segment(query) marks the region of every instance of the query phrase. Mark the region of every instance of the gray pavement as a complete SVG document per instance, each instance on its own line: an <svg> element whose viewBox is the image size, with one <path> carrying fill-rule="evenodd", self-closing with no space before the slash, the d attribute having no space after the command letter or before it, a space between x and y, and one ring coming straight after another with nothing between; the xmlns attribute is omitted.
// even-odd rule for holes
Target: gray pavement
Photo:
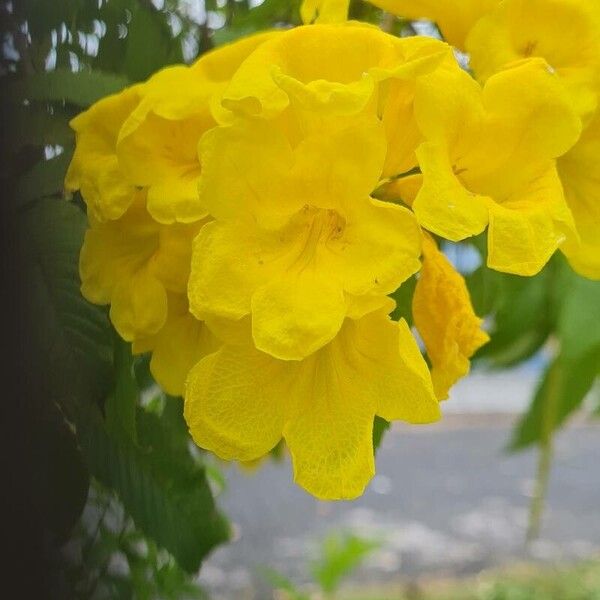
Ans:
<svg viewBox="0 0 600 600"><path fill-rule="evenodd" d="M224 468L228 486L219 502L235 524L236 541L214 553L205 563L200 579L216 599L260 599L272 597L258 572L261 566L275 568L299 584L308 580L308 564L323 537L333 531L348 530L382 542L382 546L355 575L363 583L384 583L424 576L470 575L483 569L523 560L561 561L581 559L600 553L600 426L588 423L573 425L559 435L541 537L526 552L524 542L536 463L534 451L510 456L504 453L513 418L505 414L485 415L449 415L438 425L423 427L396 426L387 434L377 459L377 474L362 498L352 502L323 503L315 500L292 483L290 462L268 463L249 475L233 465Z"/></svg>

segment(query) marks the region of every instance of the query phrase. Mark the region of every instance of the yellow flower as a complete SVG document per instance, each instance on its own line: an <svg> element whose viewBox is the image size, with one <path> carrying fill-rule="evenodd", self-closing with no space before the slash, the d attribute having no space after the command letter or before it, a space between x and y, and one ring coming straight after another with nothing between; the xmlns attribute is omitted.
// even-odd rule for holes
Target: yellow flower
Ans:
<svg viewBox="0 0 600 600"><path fill-rule="evenodd" d="M184 293L189 275L191 246L193 237L200 228L200 224L187 225L179 224L168 226L161 225L152 219L146 210L144 192L137 192L133 204L120 219L102 222L96 220L90 214L90 228L86 233L80 257L81 290L85 298L96 304L111 304L110 313L111 320L122 338L128 341L156 334L163 326L167 318L167 292Z"/></svg>
<svg viewBox="0 0 600 600"><path fill-rule="evenodd" d="M158 72L146 83L142 100L124 123L119 134L117 153L122 170L136 186L148 188L148 211L157 221L167 224L176 221L190 223L205 217L199 208L197 187L201 169L197 151L198 142L202 134L217 124L213 112L219 112L218 103L222 92L240 63L261 43L276 36L278 32L269 32L248 37L238 42L220 47L202 56L194 65L169 67Z"/></svg>
<svg viewBox="0 0 600 600"><path fill-rule="evenodd" d="M155 334L151 336L134 340L132 348L134 354L152 352L150 363L150 370L154 378L164 391L173 396L183 396L185 380L191 368L205 356L217 350L220 345L217 340L203 322L196 319L189 312L186 294L174 294L168 293L168 315L164 326Z"/></svg>
<svg viewBox="0 0 600 600"><path fill-rule="evenodd" d="M576 146L558 161L558 169L565 192L566 199L573 215L580 240L569 240L562 248L571 265L579 274L592 279L600 279L600 111L585 130Z"/></svg>
<svg viewBox="0 0 600 600"><path fill-rule="evenodd" d="M89 109L73 119L70 124L76 135L76 148L65 179L65 188L69 191L80 191L93 218L99 221L120 218L133 202L135 187L120 166L116 153L116 149L119 132L124 122L139 103L142 86L134 86L119 93L100 100Z"/></svg>
<svg viewBox="0 0 600 600"><path fill-rule="evenodd" d="M398 16L411 19L429 19L437 24L446 41L462 50L465 48L465 41L469 32L478 19L490 11L499 4L501 0L369 0L372 4Z"/></svg>
<svg viewBox="0 0 600 600"><path fill-rule="evenodd" d="M164 223L197 221L205 217L197 205L197 185L200 169L197 153L197 144L202 134L216 123L213 113L224 112L219 104L220 94L239 65L257 46L279 33L267 31L221 47L204 55L191 67L180 65L163 69L147 81L101 100L71 121L76 134L76 149L64 184L68 191L80 190L91 214L98 221L120 218L132 203L136 189L147 188L148 210L156 220Z"/></svg>
<svg viewBox="0 0 600 600"><path fill-rule="evenodd" d="M535 275L568 236L575 237L573 220L564 198L554 159L569 150L580 135L581 123L562 84L541 59L529 59L515 64L488 79L483 89L464 72L440 70L419 79L415 102L415 113L425 140L416 150L424 181L412 205L419 222L428 230L452 241L458 241L480 233L489 225L488 246L488 266L496 270L523 275Z"/></svg>
<svg viewBox="0 0 600 600"><path fill-rule="evenodd" d="M202 231L195 242L189 292L191 311L199 318L212 314L237 320L251 313L254 339L257 348L278 358L300 360L334 339L346 316L361 314L374 298L391 293L420 267L421 234L413 215L405 208L369 198L385 171L405 159L395 146L389 154L387 140L397 131L386 125L392 114L386 110L386 101L399 108L398 95L405 94L407 107L412 107L415 72L432 68L447 56L447 46L435 41L402 42L371 27L314 25L290 31L261 46L243 63L224 95L225 105L241 113L231 126L212 129L201 141L202 176L200 182L201 203L215 220ZM417 129L409 108L402 109L396 128ZM383 80L388 93L374 95ZM403 153L414 157L414 142Z"/></svg>
<svg viewBox="0 0 600 600"><path fill-rule="evenodd" d="M484 82L510 62L531 56L543 58L559 76L566 86L579 114L588 118L596 108L600 89L600 4L595 0L503 0L495 9L477 23L467 40L467 48L471 55L471 65L478 79Z"/></svg>
<svg viewBox="0 0 600 600"><path fill-rule="evenodd" d="M204 137L202 159L204 167L201 194L215 220L204 228L195 240L189 291L191 310L200 318L208 313L238 319L251 313L254 338L257 348L283 359L302 359L332 340L347 315L364 309L357 296L375 297L391 293L420 267L421 236L416 220L406 208L370 199L369 194L377 184L385 153L385 142L382 128L376 120L364 117L342 128L327 127L319 134L308 137L294 150L283 134L266 122L252 121L234 127L213 130Z"/></svg>
<svg viewBox="0 0 600 600"><path fill-rule="evenodd" d="M350 0L304 0L301 6L301 16L304 23L310 23L314 22L323 23L336 23L345 21L347 19Z"/></svg>
<svg viewBox="0 0 600 600"><path fill-rule="evenodd" d="M374 455L372 441L373 418L377 414L388 420L402 420L412 423L428 423L439 419L439 407L433 392L429 371L405 322L392 322L387 315L391 306L384 300L384 307L357 320L346 319L338 335L328 345L302 361L282 361L256 350L251 340L247 318L238 323L238 335L228 332L228 342L219 351L204 358L190 371L186 386L184 414L192 435L197 444L228 460L252 461L266 454L284 437L292 457L295 481L313 495L323 499L355 498L361 494L374 473Z"/></svg>
<svg viewBox="0 0 600 600"><path fill-rule="evenodd" d="M475 315L464 279L453 267L446 257L440 252L432 238L426 235L423 248L423 264L413 298L412 309L415 324L424 343L432 366L431 374L436 395L439 400L447 398L449 390L459 379L468 374L470 367L470 357L489 340L489 336L481 329L482 320Z"/></svg>

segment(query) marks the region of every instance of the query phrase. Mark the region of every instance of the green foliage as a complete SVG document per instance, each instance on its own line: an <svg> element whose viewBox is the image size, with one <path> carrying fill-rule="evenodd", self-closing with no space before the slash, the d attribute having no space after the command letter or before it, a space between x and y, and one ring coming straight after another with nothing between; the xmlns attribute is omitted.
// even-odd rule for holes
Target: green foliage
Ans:
<svg viewBox="0 0 600 600"><path fill-rule="evenodd" d="M368 540L347 532L336 532L325 538L321 544L320 557L310 565L311 574L314 581L325 596L329 597L338 590L342 580L352 574L369 555L380 546L379 542ZM309 600L310 596L300 591L294 583L273 569L264 568L260 570L264 576L274 588L285 592L285 597L291 600Z"/></svg>
<svg viewBox="0 0 600 600"><path fill-rule="evenodd" d="M376 416L374 420L373 429L373 446L375 451L377 451L382 441L383 437L385 433L390 427L390 423L384 419L378 416Z"/></svg>
<svg viewBox="0 0 600 600"><path fill-rule="evenodd" d="M547 568L536 566L520 566L504 572L483 573L477 577L464 580L431 582L429 584L413 583L406 586L406 591L397 588L381 590L377 593L355 590L340 594L340 599L347 600L567 600L598 600L600 596L600 563L596 560L577 565L558 568Z"/></svg>
<svg viewBox="0 0 600 600"><path fill-rule="evenodd" d="M379 547L379 543L372 540L367 540L352 534L333 534L325 539L322 546L322 554L320 559L312 565L312 573L315 580L324 592L331 593L338 589L342 579L352 573L364 560L370 554Z"/></svg>
<svg viewBox="0 0 600 600"><path fill-rule="evenodd" d="M181 570L173 558L142 534L123 510L116 497L97 483L93 484L85 515L74 534L72 544L78 547L84 559L85 571L76 561L70 561L65 576L71 584L75 598L109 598L113 600L147 599L156 598L174 600L179 598L194 599L203 599L207 597L201 588L190 580L188 574Z"/></svg>
<svg viewBox="0 0 600 600"><path fill-rule="evenodd" d="M75 73L65 69L58 69L53 71L35 73L20 81L12 84L8 90L8 95L13 101L18 102L25 99L29 101L58 102L64 102L83 108L87 107L103 97L116 93L128 85L128 80L122 76L98 71L84 71Z"/></svg>
<svg viewBox="0 0 600 600"><path fill-rule="evenodd" d="M586 280L573 274L563 277L564 286L560 287L563 295L559 307L555 325L558 348L558 353L546 371L529 410L521 419L515 430L511 445L511 449L521 449L533 443L543 442L545 437L560 426L578 409L591 390L600 372L600 329L598 325L600 318L600 283ZM551 415L547 414L551 406Z"/></svg>

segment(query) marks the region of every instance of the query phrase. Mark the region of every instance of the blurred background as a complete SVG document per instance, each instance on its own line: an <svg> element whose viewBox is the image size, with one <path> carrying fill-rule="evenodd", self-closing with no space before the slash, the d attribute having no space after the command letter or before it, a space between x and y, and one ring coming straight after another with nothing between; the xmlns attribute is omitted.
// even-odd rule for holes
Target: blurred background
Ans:
<svg viewBox="0 0 600 600"><path fill-rule="evenodd" d="M51 598L219 598L226 599L301 598L547 600L600 599L600 427L600 398L595 384L600 366L600 286L575 276L558 255L536 278L526 279L486 271L484 239L443 248L466 278L478 313L485 316L493 341L477 355L472 374L454 388L440 424L419 428L376 423L377 474L362 498L354 502L320 503L293 484L290 463L283 448L257 465L229 465L190 449L178 399L166 398L149 379L147 358L134 359L113 336L104 310L86 304L78 292L77 258L86 224L81 198L64 199L63 178L75 144L68 120L96 100L146 78L164 65L191 61L212 48L258 30L299 25L299 0L1 0L3 137L1 179L10 200L2 208L9 230L19 231L26 268L22 309L29 320L28 366L36 374L35 401L28 426L36 465L34 510L46 531L42 546ZM157 455L112 438L99 421L117 369L128 369L138 393L138 434ZM395 35L439 35L434 24L394 19L360 0L351 4L351 17L382 25ZM398 314L410 320L411 281L397 294Z"/></svg>

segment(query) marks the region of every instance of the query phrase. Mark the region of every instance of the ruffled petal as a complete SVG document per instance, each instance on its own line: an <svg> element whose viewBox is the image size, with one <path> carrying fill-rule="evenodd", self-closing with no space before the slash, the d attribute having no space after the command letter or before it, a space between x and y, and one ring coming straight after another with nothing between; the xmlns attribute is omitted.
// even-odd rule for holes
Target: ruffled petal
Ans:
<svg viewBox="0 0 600 600"><path fill-rule="evenodd" d="M197 149L198 143L203 133L215 124L206 107L205 113L193 118L175 121L162 118L150 112L141 123L130 133L121 136L118 145L118 155L121 167L135 185L148 188L148 210L155 220L168 225L176 221L187 222L194 222L206 216L206 212L199 203L198 184L201 169Z"/></svg>
<svg viewBox="0 0 600 600"><path fill-rule="evenodd" d="M448 395L449 389L461 378L469 373L470 365L470 357L489 340L489 336L481 329L482 320L475 315L464 279L437 248L434 241L427 235L424 244L424 252L423 265L413 298L412 309L415 324L424 343L432 366L432 378L437 398L443 401Z"/></svg>
<svg viewBox="0 0 600 600"><path fill-rule="evenodd" d="M76 134L76 149L65 179L65 188L70 191L80 190L91 214L99 221L120 218L135 200L135 187L121 168L117 158L116 149L119 132L123 124L138 104L143 87L138 85L128 88L121 92L98 101L90 108L73 119L70 123Z"/></svg>
<svg viewBox="0 0 600 600"><path fill-rule="evenodd" d="M537 274L563 242L570 236L576 235L572 216L564 198L563 190L553 163L531 181L528 187L503 203L490 206L490 224L488 238L488 267L499 271L526 276Z"/></svg>
<svg viewBox="0 0 600 600"><path fill-rule="evenodd" d="M600 15L596 3L577 0L505 0L476 24L467 40L467 49L471 56L471 65L477 77L483 82L510 63L528 57L540 57L547 63L563 82L575 110L582 116L590 115L597 107L600 78ZM570 23L565 30L564 23Z"/></svg>

